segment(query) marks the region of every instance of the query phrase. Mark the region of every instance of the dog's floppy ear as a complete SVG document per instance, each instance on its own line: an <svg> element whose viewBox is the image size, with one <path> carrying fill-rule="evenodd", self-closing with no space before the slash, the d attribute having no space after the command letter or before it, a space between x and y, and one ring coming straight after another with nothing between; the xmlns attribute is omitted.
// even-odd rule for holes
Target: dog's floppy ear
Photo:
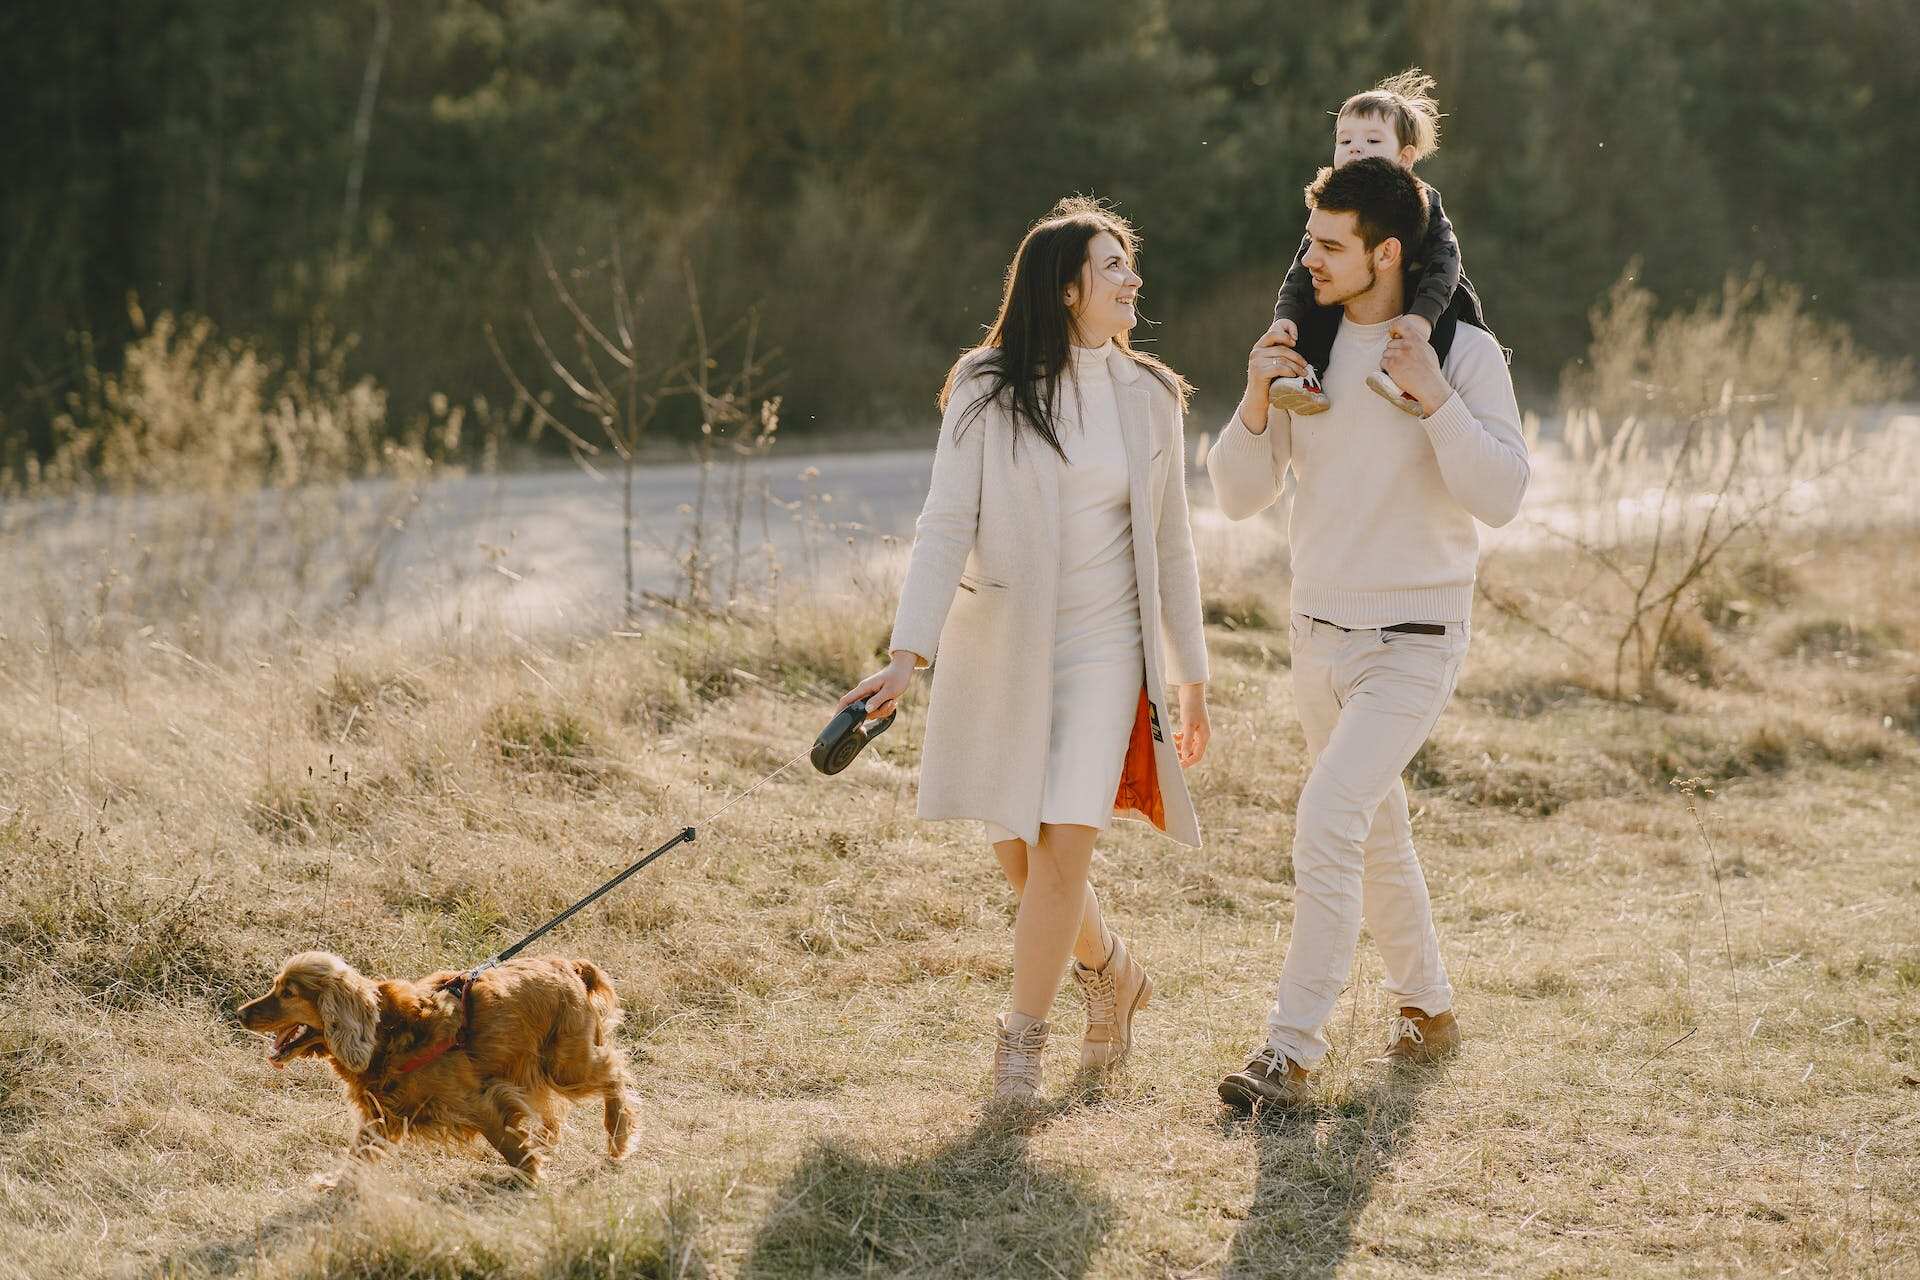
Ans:
<svg viewBox="0 0 1920 1280"><path fill-rule="evenodd" d="M321 1030L332 1053L350 1070L360 1073L368 1068L375 1048L379 1008L375 986L341 960L337 968L320 982L316 1004L324 1023Z"/></svg>

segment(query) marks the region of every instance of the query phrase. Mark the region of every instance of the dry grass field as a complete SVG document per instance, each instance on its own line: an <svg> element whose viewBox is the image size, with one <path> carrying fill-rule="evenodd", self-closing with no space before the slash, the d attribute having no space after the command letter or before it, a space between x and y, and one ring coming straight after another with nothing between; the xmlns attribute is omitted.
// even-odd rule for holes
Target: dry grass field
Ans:
<svg viewBox="0 0 1920 1280"><path fill-rule="evenodd" d="M350 1126L337 1081L312 1060L276 1072L232 1012L292 951L324 946L376 976L413 976L477 961L804 748L885 635L889 600L819 595L735 621L668 620L635 636L527 636L502 623L400 648L316 632L205 662L176 648L80 645L14 628L0 654L0 1274L319 1277L942 1276L1910 1275L1920 1271L1920 565L1911 530L1795 536L1738 547L1692 591L1656 700L1610 699L1609 584L1558 549L1494 554L1460 695L1411 771L1419 839L1469 1042L1445 1068L1391 1077L1364 1063L1383 1031L1377 961L1365 939L1313 1109L1252 1124L1223 1116L1213 1086L1257 1041L1290 924L1290 816L1305 762L1288 690L1284 578L1271 525L1244 525L1235 555L1208 553L1215 740L1193 779L1208 844L1195 854L1122 823L1095 862L1111 916L1156 978L1130 1067L1101 1085L1071 1079L1081 1011L1063 991L1045 1111L1023 1126L982 1116L990 1022L1007 989L1011 899L976 828L912 818L923 684L893 731L835 779L797 764L540 948L595 959L617 982L644 1106L640 1151L617 1168L600 1156L597 1114L577 1112L546 1180L524 1190L489 1152L410 1148L334 1193L308 1184L337 1163Z"/></svg>

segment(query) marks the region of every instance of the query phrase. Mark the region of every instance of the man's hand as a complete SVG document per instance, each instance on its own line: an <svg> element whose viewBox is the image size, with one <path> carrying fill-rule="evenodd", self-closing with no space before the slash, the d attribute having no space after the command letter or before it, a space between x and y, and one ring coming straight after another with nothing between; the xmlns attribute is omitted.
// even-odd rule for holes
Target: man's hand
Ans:
<svg viewBox="0 0 1920 1280"><path fill-rule="evenodd" d="M1402 389L1420 402L1424 416L1430 416L1446 403L1455 392L1442 373L1435 350L1422 338L1416 338L1404 328L1407 318L1401 316L1390 331L1391 336L1382 359L1382 367Z"/></svg>
<svg viewBox="0 0 1920 1280"><path fill-rule="evenodd" d="M1239 409L1240 420L1250 433L1258 435L1266 430L1269 391L1272 381L1279 377L1301 376L1307 368L1304 358L1283 340L1279 327L1287 322L1281 321L1265 332L1250 350L1246 388Z"/></svg>
<svg viewBox="0 0 1920 1280"><path fill-rule="evenodd" d="M1426 318L1415 314L1409 313L1398 317L1396 324L1399 331L1421 342L1430 342L1433 326Z"/></svg>

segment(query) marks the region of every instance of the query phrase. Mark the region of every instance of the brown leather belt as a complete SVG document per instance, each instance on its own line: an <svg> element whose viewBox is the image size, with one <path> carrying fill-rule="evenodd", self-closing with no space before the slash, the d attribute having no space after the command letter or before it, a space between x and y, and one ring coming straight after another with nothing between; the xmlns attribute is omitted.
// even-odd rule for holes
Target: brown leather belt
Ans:
<svg viewBox="0 0 1920 1280"><path fill-rule="evenodd" d="M1445 635L1449 631L1446 624L1420 622L1406 622L1383 626L1376 629L1383 632L1406 633L1428 635ZM1374 630L1377 628L1350 628L1322 619L1310 616L1310 620L1349 633L1356 630Z"/></svg>

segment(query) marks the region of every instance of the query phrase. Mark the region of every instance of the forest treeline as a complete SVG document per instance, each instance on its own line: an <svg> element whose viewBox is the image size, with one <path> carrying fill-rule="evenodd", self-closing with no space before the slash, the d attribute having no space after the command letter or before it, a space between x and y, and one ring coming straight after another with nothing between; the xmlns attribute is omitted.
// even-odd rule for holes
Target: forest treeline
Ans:
<svg viewBox="0 0 1920 1280"><path fill-rule="evenodd" d="M387 389L390 427L425 412L431 396L509 398L482 325L494 323L510 361L538 370L523 312L565 334L540 247L599 314L612 246L647 296L637 320L665 358L683 341L688 264L716 324L758 308L760 344L778 348L789 433L928 415L945 364L991 319L1005 262L1026 225L1062 193L1110 197L1145 233L1145 341L1219 402L1232 395L1304 221L1299 191L1330 151L1330 111L1345 95L1413 62L1438 76L1444 143L1419 172L1445 192L1466 260L1525 390L1544 398L1588 342L1588 314L1632 259L1665 305L1684 304L1758 268L1803 288L1815 313L1852 325L1867 350L1905 355L1920 329L1920 166L1914 87L1920 36L1910 0L1701 0L1678 6L1594 0L1114 0L1103 4L997 0L351 0L285 5L246 0L22 0L0 17L7 181L0 190L0 438L12 456L41 449L82 364L112 361L140 312L191 312L291 363L318 321L360 339L351 362Z"/></svg>

